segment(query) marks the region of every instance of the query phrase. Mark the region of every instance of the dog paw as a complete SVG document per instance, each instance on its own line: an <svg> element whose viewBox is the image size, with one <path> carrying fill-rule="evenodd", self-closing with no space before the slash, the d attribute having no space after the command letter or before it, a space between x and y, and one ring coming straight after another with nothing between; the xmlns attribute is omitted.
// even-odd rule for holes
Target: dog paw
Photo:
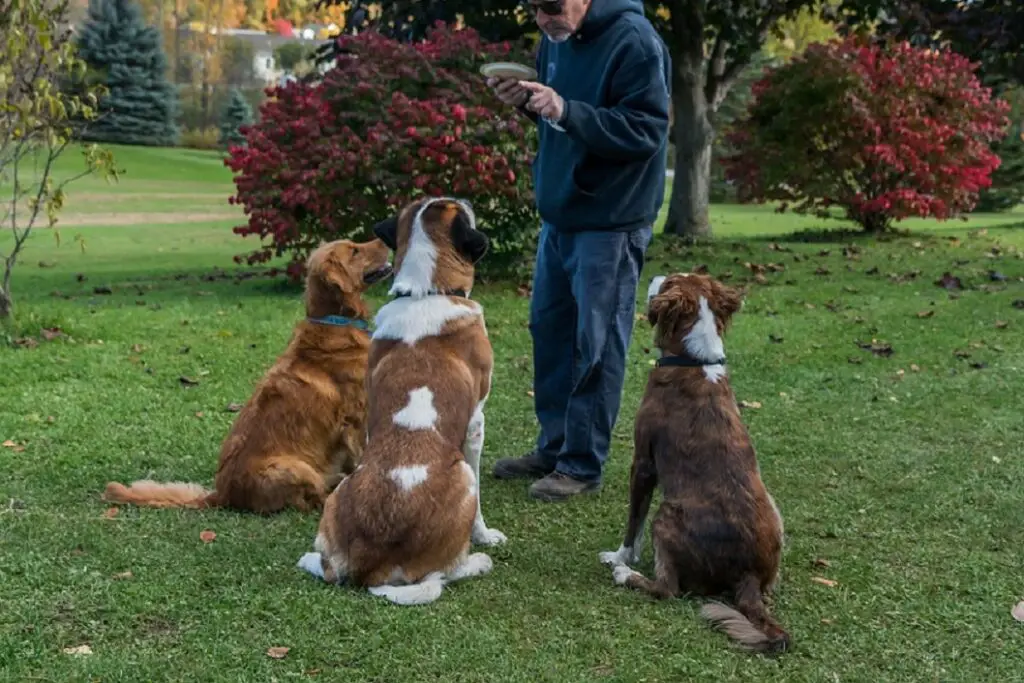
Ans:
<svg viewBox="0 0 1024 683"><path fill-rule="evenodd" d="M473 553L467 559L466 563L469 574L473 576L479 576L487 574L491 572L493 568L493 561L490 556L484 553Z"/></svg>
<svg viewBox="0 0 1024 683"><path fill-rule="evenodd" d="M615 566L613 569L613 577L615 584L621 586L625 584L631 576L638 573L628 566L620 564Z"/></svg>
<svg viewBox="0 0 1024 683"><path fill-rule="evenodd" d="M630 548L620 546L616 551L606 551L599 553L599 560L602 564L613 567L619 565L631 565L636 564L639 560L639 553Z"/></svg>
<svg viewBox="0 0 1024 683"><path fill-rule="evenodd" d="M316 552L308 552L303 555L297 563L297 567L304 570L317 577L323 579L324 576L320 553Z"/></svg>
<svg viewBox="0 0 1024 683"><path fill-rule="evenodd" d="M507 537L500 531L496 529L483 527L485 528L474 528L471 537L472 542L477 545L490 546L501 544L507 542Z"/></svg>

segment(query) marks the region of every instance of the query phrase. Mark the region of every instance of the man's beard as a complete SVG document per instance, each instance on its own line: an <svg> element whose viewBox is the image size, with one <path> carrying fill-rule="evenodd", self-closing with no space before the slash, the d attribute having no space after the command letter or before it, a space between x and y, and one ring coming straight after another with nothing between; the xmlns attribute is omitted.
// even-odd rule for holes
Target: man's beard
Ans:
<svg viewBox="0 0 1024 683"><path fill-rule="evenodd" d="M549 40L555 43L561 43L566 41L571 37L572 32L568 27L563 24L555 24L554 26L546 30L542 29L542 32L547 36Z"/></svg>

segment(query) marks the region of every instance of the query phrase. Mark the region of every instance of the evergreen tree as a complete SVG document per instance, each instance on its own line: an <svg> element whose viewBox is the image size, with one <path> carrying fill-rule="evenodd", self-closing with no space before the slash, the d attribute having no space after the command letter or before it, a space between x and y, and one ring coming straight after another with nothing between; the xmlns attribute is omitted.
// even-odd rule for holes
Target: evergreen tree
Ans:
<svg viewBox="0 0 1024 683"><path fill-rule="evenodd" d="M1024 88L1018 87L1007 91L1003 96L1011 105L1010 119L1011 123L1007 136L1004 140L992 146L992 150L1000 157L1001 165L993 174L991 187L981 192L975 211L984 212L999 212L1010 211L1024 201Z"/></svg>
<svg viewBox="0 0 1024 683"><path fill-rule="evenodd" d="M178 140L178 130L175 122L177 111L177 92L167 77L167 63L159 30L145 25L139 5L131 0L89 0L88 14L78 39L79 54L89 66L91 80L106 84L110 94L100 102L101 118L90 125L85 133L86 139L119 143L161 146L175 145Z"/></svg>
<svg viewBox="0 0 1024 683"><path fill-rule="evenodd" d="M225 147L229 145L245 145L245 138L239 130L240 126L252 123L252 110L248 102L239 89L236 87L231 89L230 98L222 113L220 123L220 144Z"/></svg>

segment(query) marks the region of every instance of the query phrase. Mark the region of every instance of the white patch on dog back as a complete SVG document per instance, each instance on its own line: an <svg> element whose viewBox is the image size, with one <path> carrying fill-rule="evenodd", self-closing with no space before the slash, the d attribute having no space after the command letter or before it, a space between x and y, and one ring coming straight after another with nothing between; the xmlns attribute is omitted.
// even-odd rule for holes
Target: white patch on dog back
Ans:
<svg viewBox="0 0 1024 683"><path fill-rule="evenodd" d="M390 477L403 491L408 492L424 482L428 477L427 467L422 465L400 467L393 469L388 473Z"/></svg>
<svg viewBox="0 0 1024 683"><path fill-rule="evenodd" d="M433 403L433 393L428 387L424 386L409 392L409 400L406 406L393 415L393 420L395 424L410 430L429 430L434 428L438 415Z"/></svg>
<svg viewBox="0 0 1024 683"><path fill-rule="evenodd" d="M647 291L647 303L649 304L651 300L659 293L660 289L667 276L659 275L652 280Z"/></svg>
<svg viewBox="0 0 1024 683"><path fill-rule="evenodd" d="M415 297L427 296L432 288L437 256L437 249L424 228L422 220L424 212L439 200L432 200L424 203L414 218L410 235L399 271L395 274L392 286L389 291L390 295L403 294Z"/></svg>
<svg viewBox="0 0 1024 683"><path fill-rule="evenodd" d="M400 298L392 300L379 310L375 320L374 340L399 340L411 346L421 339L438 335L448 322L464 317L481 315L482 309L475 301L454 301L445 295L418 299L412 298Z"/></svg>
<svg viewBox="0 0 1024 683"><path fill-rule="evenodd" d="M724 344L718 333L714 316L705 297L701 296L699 300L699 315L691 330L685 337L683 341L688 353L699 360L714 360L724 357ZM716 384L726 373L726 368L721 364L703 366L703 371L709 381Z"/></svg>
<svg viewBox="0 0 1024 683"><path fill-rule="evenodd" d="M477 495L477 479L472 466L464 460L460 464L463 470L466 480L468 495L474 497Z"/></svg>

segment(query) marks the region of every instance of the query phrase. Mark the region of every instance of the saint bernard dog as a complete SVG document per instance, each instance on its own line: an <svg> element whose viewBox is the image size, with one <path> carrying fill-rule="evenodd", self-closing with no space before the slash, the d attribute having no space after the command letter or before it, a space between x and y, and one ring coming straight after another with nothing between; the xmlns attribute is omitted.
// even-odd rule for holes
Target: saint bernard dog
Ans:
<svg viewBox="0 0 1024 683"><path fill-rule="evenodd" d="M367 388L368 399L367 440L360 467L337 486L326 501L312 552L302 556L297 566L328 582L368 588L370 593L402 605L423 605L439 598L446 583L490 573L493 560L485 553L469 553L471 544L494 545L507 540L502 532L487 527L481 514L479 472L484 435L484 405L490 391L493 360L481 306L469 298L474 281L474 267L490 247L488 238L476 228L475 214L469 202L448 198L427 198L408 205L398 215L375 226L374 233L394 251L393 299L378 310L368 363Z"/></svg>

